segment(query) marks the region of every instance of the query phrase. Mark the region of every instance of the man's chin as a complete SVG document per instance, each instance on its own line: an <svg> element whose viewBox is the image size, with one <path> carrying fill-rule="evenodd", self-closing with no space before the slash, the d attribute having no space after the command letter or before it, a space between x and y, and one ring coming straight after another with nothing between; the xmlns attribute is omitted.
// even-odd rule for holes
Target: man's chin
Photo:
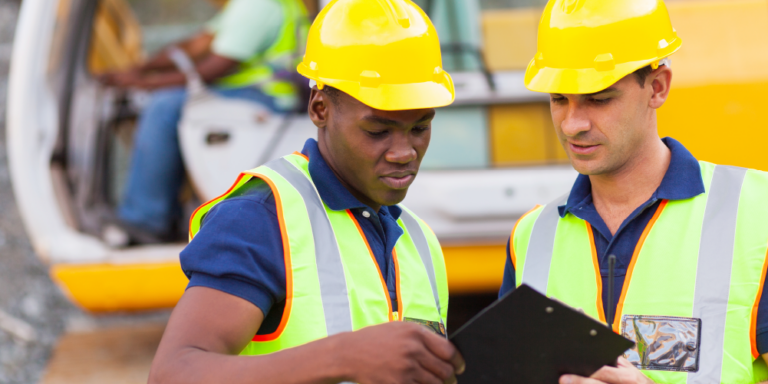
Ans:
<svg viewBox="0 0 768 384"><path fill-rule="evenodd" d="M375 201L383 206L390 206L398 204L404 200L406 196L408 189L403 189L401 190L390 190L382 193Z"/></svg>
<svg viewBox="0 0 768 384"><path fill-rule="evenodd" d="M576 171L581 174L589 176L598 175L605 173L605 166L594 160L586 160L588 161L580 160L574 160L572 157L571 164Z"/></svg>

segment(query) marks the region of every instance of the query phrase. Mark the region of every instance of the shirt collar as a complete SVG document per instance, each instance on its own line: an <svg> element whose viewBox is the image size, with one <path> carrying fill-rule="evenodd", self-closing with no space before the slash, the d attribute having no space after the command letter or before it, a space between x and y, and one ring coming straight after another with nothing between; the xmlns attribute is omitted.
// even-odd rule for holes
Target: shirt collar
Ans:
<svg viewBox="0 0 768 384"><path fill-rule="evenodd" d="M330 209L337 211L351 209L372 209L359 201L340 181L322 156L319 150L317 140L310 138L305 143L304 147L301 152L309 158L309 163L308 168L311 177L321 198ZM383 206L378 213L389 214L396 220L400 217L402 210L396 205L394 206Z"/></svg>
<svg viewBox="0 0 768 384"><path fill-rule="evenodd" d="M651 199L681 200L691 198L705 192L705 189L698 161L683 145L673 138L666 137L660 140L670 149L671 157L669 166L659 186ZM561 218L577 207L592 201L591 188L591 183L588 176L580 174L574 183L566 204L558 207Z"/></svg>

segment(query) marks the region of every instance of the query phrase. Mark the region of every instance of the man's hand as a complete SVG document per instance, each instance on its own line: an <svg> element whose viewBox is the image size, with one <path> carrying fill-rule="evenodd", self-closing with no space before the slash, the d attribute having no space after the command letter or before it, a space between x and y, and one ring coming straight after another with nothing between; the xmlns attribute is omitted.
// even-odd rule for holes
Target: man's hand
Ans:
<svg viewBox="0 0 768 384"><path fill-rule="evenodd" d="M343 351L342 361L347 362L350 376L347 380L362 383L418 383L429 384L456 383L455 375L463 373L465 366L464 360L454 346L447 340L433 333L421 325L403 322L393 322L367 328L339 336L339 347Z"/></svg>
<svg viewBox="0 0 768 384"><path fill-rule="evenodd" d="M142 71L137 67L135 67L127 70L115 72L109 72L98 76L98 80L105 85L114 86L124 88L134 86L140 82L143 76Z"/></svg>
<svg viewBox="0 0 768 384"><path fill-rule="evenodd" d="M617 367L611 367L607 366L600 369L589 378L586 378L574 375L564 375L560 377L559 383L562 384L653 384L653 381L648 378L639 370L623 357L619 357Z"/></svg>

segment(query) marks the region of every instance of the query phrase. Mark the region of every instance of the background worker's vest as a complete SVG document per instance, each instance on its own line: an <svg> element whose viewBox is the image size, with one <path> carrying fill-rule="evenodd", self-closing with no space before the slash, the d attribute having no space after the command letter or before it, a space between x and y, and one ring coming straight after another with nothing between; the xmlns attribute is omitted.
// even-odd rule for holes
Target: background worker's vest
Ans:
<svg viewBox="0 0 768 384"><path fill-rule="evenodd" d="M617 333L625 315L671 316L701 319L701 343L690 347L699 351L699 368L697 372L673 372L661 370L643 370L645 374L658 383L755 383L768 379L768 371L755 346L755 317L764 279L768 246L768 173L700 162L706 193L685 200L663 201L641 236L628 269L613 323ZM525 283L574 307L580 308L593 317L605 322L602 299L602 283L591 226L569 212L563 219L559 216L557 206L565 203L566 197L542 207L538 207L521 218L512 233L512 256L518 284Z"/></svg>
<svg viewBox="0 0 768 384"><path fill-rule="evenodd" d="M271 46L264 51L260 52L241 64L235 73L220 79L217 84L221 86L235 88L256 85L265 93L280 100L293 98L298 94L291 80L296 66L302 57L309 26L307 12L302 0L276 0L281 6L284 20L279 34Z"/></svg>
<svg viewBox="0 0 768 384"><path fill-rule="evenodd" d="M257 335L241 354L246 355L266 354L304 344L314 340L342 332L357 330L367 326L400 320L415 321L443 332L447 314L448 294L444 260L440 246L435 236L425 223L404 207L398 222L404 233L396 244L393 254L397 285L398 313L393 313L389 293L360 225L349 210L333 211L321 200L308 171L308 160L301 154L293 154L241 174L230 190L222 196L203 205L193 214L190 225L190 239L199 231L203 217L215 204L231 195L254 176L268 183L274 195L283 242L286 268L286 302L283 317L277 331L268 335Z"/></svg>

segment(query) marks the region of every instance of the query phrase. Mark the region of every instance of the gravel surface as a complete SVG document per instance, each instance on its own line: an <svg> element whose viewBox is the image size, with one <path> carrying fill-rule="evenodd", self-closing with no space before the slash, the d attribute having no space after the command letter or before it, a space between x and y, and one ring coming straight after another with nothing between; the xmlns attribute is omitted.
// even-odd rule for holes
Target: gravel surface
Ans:
<svg viewBox="0 0 768 384"><path fill-rule="evenodd" d="M64 330L69 318L81 316L78 310L68 303L49 278L45 266L37 259L24 231L14 200L7 163L5 136L5 116L8 66L10 58L12 39L20 2L12 0L0 0L0 383L37 383L59 334Z"/></svg>
<svg viewBox="0 0 768 384"><path fill-rule="evenodd" d="M5 137L5 129L7 78L15 25L19 7L19 0L0 0L0 384L36 384L44 372L45 366L60 335L65 331L86 331L92 329L145 321L162 322L167 318L167 311L141 315L116 315L95 317L84 313L69 303L49 278L46 266L38 260L25 233L14 199L8 167Z"/></svg>

